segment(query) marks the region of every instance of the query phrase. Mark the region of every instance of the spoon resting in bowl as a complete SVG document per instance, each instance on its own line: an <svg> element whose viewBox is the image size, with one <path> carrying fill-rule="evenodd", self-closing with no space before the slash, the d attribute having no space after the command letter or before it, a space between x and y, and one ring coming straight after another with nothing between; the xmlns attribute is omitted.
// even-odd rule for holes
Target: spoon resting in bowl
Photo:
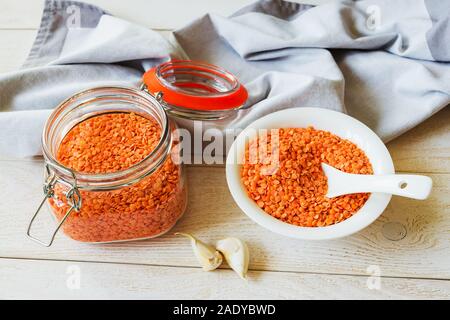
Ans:
<svg viewBox="0 0 450 320"><path fill-rule="evenodd" d="M432 179L426 176L403 174L370 175L364 174L352 174L341 171L327 164L322 163L322 168L327 178L328 189L326 197L331 198L347 194L360 193L370 193L374 192L392 194L415 199L424 200L429 196L432 188Z"/></svg>

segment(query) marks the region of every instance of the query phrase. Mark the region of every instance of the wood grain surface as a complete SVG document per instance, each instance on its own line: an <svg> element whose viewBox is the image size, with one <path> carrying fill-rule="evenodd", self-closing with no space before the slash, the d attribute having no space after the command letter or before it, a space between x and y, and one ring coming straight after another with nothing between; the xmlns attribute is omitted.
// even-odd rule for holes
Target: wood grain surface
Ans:
<svg viewBox="0 0 450 320"><path fill-rule="evenodd" d="M427 299L434 298L450 299L450 109L446 108L417 127L388 144L397 172L424 173L433 178L434 186L430 199L419 201L394 197L388 208L376 222L358 234L340 240L317 242L294 240L271 233L255 224L240 211L234 203L226 185L223 167L192 166L187 168L190 193L188 210L173 231L191 232L208 242L212 243L224 236L237 236L247 241L251 250L250 279L246 282L242 281L225 265L218 271L206 273L199 268L186 239L177 237L170 233L154 240L103 245L79 244L59 234L52 248L43 248L25 238L26 225L42 196L43 163L41 159L15 159L0 157L0 299L47 298L71 299L88 298L111 299L186 298L227 299L262 298L269 299L372 298L376 299L399 298ZM138 0L120 1L90 0L118 16L160 30L170 30L181 26L206 12L227 15L252 1L240 0L224 1ZM24 1L0 0L0 73L16 70L23 62L34 39L39 22L43 1L28 0ZM52 223L49 212L41 216L35 231L42 236L47 236ZM69 289L67 283L71 268L80 269L81 289ZM381 289L369 289L367 283L373 267L380 271Z"/></svg>

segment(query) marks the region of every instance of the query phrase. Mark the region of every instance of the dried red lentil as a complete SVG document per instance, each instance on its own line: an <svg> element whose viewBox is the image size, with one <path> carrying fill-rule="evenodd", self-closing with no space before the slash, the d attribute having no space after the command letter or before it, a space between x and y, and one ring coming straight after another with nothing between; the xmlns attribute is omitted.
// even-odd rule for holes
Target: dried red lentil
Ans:
<svg viewBox="0 0 450 320"><path fill-rule="evenodd" d="M89 191L81 190L82 206L80 212L72 212L63 225L64 232L75 240L90 242L102 242L153 237L165 232L173 226L182 214L186 205L186 191L182 180L181 167L173 163L170 156L154 173L132 185L111 191ZM131 113L112 113L92 117L78 124L69 131L60 144L57 154L57 160L64 165L79 172L86 173L110 173L126 169L143 160L158 144L162 132L157 122ZM64 194L67 190L67 186L58 183L55 187L55 197L49 201L59 221L63 217L68 208Z"/></svg>
<svg viewBox="0 0 450 320"><path fill-rule="evenodd" d="M280 220L294 225L308 227L317 227L331 225L342 221L350 217L358 211L368 199L369 195L365 193L339 196L331 199L325 197L327 190L327 179L321 168L321 162L326 163L348 173L371 174L372 168L367 156L356 145L329 132L309 128L286 128L277 130L278 136L278 144L270 132L266 135L261 135L250 141L246 148L245 161L241 171L241 176L249 197L255 201L265 212ZM277 169L267 163L274 152L279 152ZM266 158L259 156L258 161L252 161L254 155L252 150L261 150L266 152ZM274 174L265 174L271 166Z"/></svg>

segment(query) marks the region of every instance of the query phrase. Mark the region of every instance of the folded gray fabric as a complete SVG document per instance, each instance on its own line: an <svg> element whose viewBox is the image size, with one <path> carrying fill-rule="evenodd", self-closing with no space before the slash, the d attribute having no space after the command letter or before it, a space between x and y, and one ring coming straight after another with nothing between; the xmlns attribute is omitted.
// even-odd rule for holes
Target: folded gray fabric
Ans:
<svg viewBox="0 0 450 320"><path fill-rule="evenodd" d="M47 1L39 34L24 69L0 76L0 111L0 124L8 134L0 136L0 154L33 155L38 152L41 126L49 111L42 111L37 124L29 125L37 110L54 108L61 100L81 89L112 83L136 87L144 70L182 52L191 59L205 61L222 66L238 76L249 90L249 100L237 119L229 125L234 128L242 128L261 116L280 109L295 107L321 107L346 112L364 122L387 141L410 129L450 103L450 3L436 0L416 0L336 2L315 7L282 1L264 0L244 8L228 18L209 14L174 32L178 48L174 47L156 33L111 16L93 6L72 2ZM79 10L81 19L76 20L68 12ZM69 6L75 6L74 10L67 10Z"/></svg>
<svg viewBox="0 0 450 320"><path fill-rule="evenodd" d="M450 103L450 99L450 33L450 2L412 0L380 1L339 2L313 7L278 1L260 1L241 10L229 18L212 15L205 16L183 29L175 32L175 37L190 58L208 61L225 67L242 79L250 92L249 108L243 111L235 126L245 126L255 119L276 110L296 106L308 106L330 108L346 112L364 122L386 141L390 140L416 125Z"/></svg>
<svg viewBox="0 0 450 320"><path fill-rule="evenodd" d="M97 86L109 85L130 86L138 86L143 72L153 66L169 59L174 48L158 33L107 14L102 10L94 6L79 2L46 0L40 28L28 58L21 70L0 75L0 125L2 132L0 139L0 155L24 157L41 154L41 144L40 139L44 124L52 109L65 99L79 91Z"/></svg>

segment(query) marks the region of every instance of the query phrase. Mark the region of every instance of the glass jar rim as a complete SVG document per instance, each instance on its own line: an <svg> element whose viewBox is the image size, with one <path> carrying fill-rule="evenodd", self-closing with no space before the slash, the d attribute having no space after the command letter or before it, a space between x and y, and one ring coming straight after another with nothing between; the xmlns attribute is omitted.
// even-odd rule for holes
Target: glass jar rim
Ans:
<svg viewBox="0 0 450 320"><path fill-rule="evenodd" d="M199 61L185 60L171 60L158 65L144 73L142 80L148 91L153 95L162 94L165 103L179 109L207 112L211 112L235 110L243 106L248 97L248 93L246 89L233 74L218 66ZM176 83L177 76L184 80ZM216 88L220 86L220 90Z"/></svg>
<svg viewBox="0 0 450 320"><path fill-rule="evenodd" d="M197 61L187 60L172 60L160 64L156 66L155 71L156 76L160 82L167 87L176 92L180 92L184 93L188 95L196 95L196 94L182 87L174 85L165 78L164 74L169 71L178 69L183 68L188 68L197 71L202 71L220 76L228 81L231 87L225 91L221 91L209 92L207 95L211 97L223 96L228 95L234 92L238 89L240 84L236 77L232 74L226 70L218 66Z"/></svg>
<svg viewBox="0 0 450 320"><path fill-rule="evenodd" d="M111 190L134 184L152 173L160 167L170 154L172 143L171 124L167 115L160 103L152 96L142 91L131 87L113 86L103 86L87 89L79 92L66 99L55 108L47 120L42 135L42 148L44 157L47 164L56 175L60 182L70 185L76 184L79 189L92 190ZM156 119L161 127L161 134L160 139L156 147L143 159L139 162L125 169L108 173L86 173L78 172L67 167L62 164L57 160L51 147L53 130L62 121L64 117L89 104L100 98L105 99L107 98L114 99L125 97L131 98L134 104L139 104L141 111L147 111L153 118L155 111L160 119ZM86 118L110 112L99 112ZM69 129L73 128L73 124Z"/></svg>

